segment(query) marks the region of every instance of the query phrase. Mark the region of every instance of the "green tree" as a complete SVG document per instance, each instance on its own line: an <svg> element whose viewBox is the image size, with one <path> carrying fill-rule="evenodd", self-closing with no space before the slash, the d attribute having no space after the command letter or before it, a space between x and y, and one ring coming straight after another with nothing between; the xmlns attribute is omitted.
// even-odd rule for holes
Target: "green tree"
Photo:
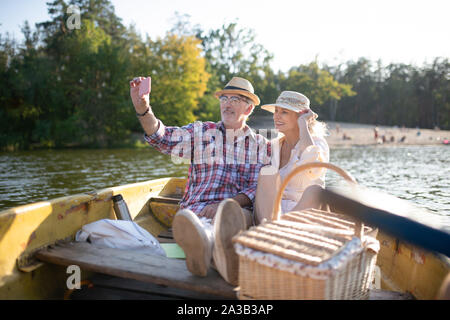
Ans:
<svg viewBox="0 0 450 320"><path fill-rule="evenodd" d="M47 109L37 123L36 130L36 136L42 136L42 131L50 131L54 146L61 146L74 143L84 145L111 146L126 138L129 133L130 123L135 120L129 110L128 83L130 76L127 68L128 62L131 57L128 50L130 46L124 46L122 38L129 34L120 31L124 28L118 18L114 18L113 8L108 1L71 1L67 3L61 0L57 0L49 3L49 10L52 20L37 25L44 36L44 51L53 64L52 73L53 84L48 87L49 102ZM86 18L81 19L81 29L69 30L65 24L68 18L67 9L70 3L80 7L81 16Z"/></svg>
<svg viewBox="0 0 450 320"><path fill-rule="evenodd" d="M20 120L21 112L20 108L21 104L21 99L16 80L20 71L19 64L20 60L19 53L17 49L17 43L7 33L6 37L0 34L0 147L3 148L10 146L14 148L22 148L26 143L24 136L21 132L21 129L25 128L25 124Z"/></svg>
<svg viewBox="0 0 450 320"><path fill-rule="evenodd" d="M385 67L378 61L374 63L364 58L338 65L319 68L317 61L292 68L286 73L273 71L270 64L273 57L263 46L257 43L255 31L241 28L235 23L226 24L217 29L204 32L199 25L191 26L188 15L177 15L173 29L162 38L143 40L133 26L126 28L114 11L114 7L109 0L52 0L48 5L50 20L37 24L35 30L26 22L23 27L24 41L20 44L8 36L0 35L0 148L29 148L35 146L60 147L76 145L106 147L127 143L132 130L141 132L140 126L134 115L129 96L129 82L133 76L153 76L151 102L158 116L167 124L182 125L195 120L220 120L219 102L214 96L214 92L220 89L234 76L241 76L251 80L262 104L273 102L282 90L293 90L305 93L311 100L312 105L321 106L320 115L326 119L325 111L328 106L331 118L340 121L381 124L450 128L449 78L449 63L447 58L437 58L431 63L419 68L403 64L391 64ZM72 5L79 7L82 20L80 29L69 28L67 22L72 13L67 10Z"/></svg>
<svg viewBox="0 0 450 320"><path fill-rule="evenodd" d="M431 65L425 65L423 69L416 72L413 77L413 80L418 103L418 125L421 127L425 127L432 128L436 126L444 128L450 128L450 115L450 103L448 93L450 90L450 81L449 77L450 71L450 65L447 58L436 58Z"/></svg>
<svg viewBox="0 0 450 320"><path fill-rule="evenodd" d="M268 62L272 59L272 55L260 44L255 41L256 35L254 31L250 29L240 29L236 23L231 23L215 30L211 30L204 35L197 35L201 40L206 59L208 60L222 85L226 84L233 76L257 76L258 72L263 70L263 67L268 65Z"/></svg>
<svg viewBox="0 0 450 320"><path fill-rule="evenodd" d="M206 64L205 59L201 54L200 41L193 36L180 36L168 33L164 39L158 39L154 41L148 40L147 58L148 63L145 67L145 61L142 71L146 70L148 75L152 76L153 81L152 85L151 102L155 112L160 119L165 123L175 125L183 125L196 120L194 113L197 109L200 100L206 91L208 80L210 76L206 69Z"/></svg>
<svg viewBox="0 0 450 320"><path fill-rule="evenodd" d="M303 65L290 69L286 77L281 80L281 91L287 90L303 92L310 100L312 105L323 106L328 102L333 100L338 101L344 97L349 97L355 95L351 85L343 83L339 83L327 70L319 68L317 62L313 62L307 65ZM328 114L326 114L322 111L318 110L317 111L322 118L327 118Z"/></svg>
<svg viewBox="0 0 450 320"><path fill-rule="evenodd" d="M411 80L414 70L412 66L401 64L389 64L386 68L388 74L382 85L382 90L379 99L382 106L382 113L379 121L384 120L383 123L389 125L405 125L412 126L416 125L416 116L418 112L417 107L418 105L414 93L414 89L411 84Z"/></svg>
<svg viewBox="0 0 450 320"><path fill-rule="evenodd" d="M352 61L347 62L341 74L340 79L341 82L352 85L352 90L357 94L354 96L342 97L340 104L339 111L336 116L337 121L368 123L377 123L376 114L373 110L376 103L377 96L376 87L377 86L375 76L371 69L372 69L372 62L365 58L359 58L356 62Z"/></svg>
<svg viewBox="0 0 450 320"><path fill-rule="evenodd" d="M220 28L204 32L197 27L192 28L198 38L201 39L203 51L207 62L207 69L211 76L204 99L199 107L199 111L203 112L207 117L211 116L217 120L220 118L219 104L213 96L214 92L220 89L234 76L239 76L247 79L252 82L256 93L260 98L262 103L271 101L274 96L274 82L270 81L275 78L269 62L274 58L262 45L256 42L256 33L251 29L240 28L235 21ZM183 25L185 30L187 25L186 21ZM196 113L202 118L202 113ZM259 107L254 111L258 113Z"/></svg>

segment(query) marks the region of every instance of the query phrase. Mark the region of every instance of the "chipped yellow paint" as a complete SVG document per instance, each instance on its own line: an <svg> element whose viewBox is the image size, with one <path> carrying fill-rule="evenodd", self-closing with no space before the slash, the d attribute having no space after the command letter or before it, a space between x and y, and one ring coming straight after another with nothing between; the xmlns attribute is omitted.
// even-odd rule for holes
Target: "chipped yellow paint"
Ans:
<svg viewBox="0 0 450 320"><path fill-rule="evenodd" d="M150 205L153 214L158 220L162 224L167 227L171 227L173 219L179 208L179 205L167 203L151 202ZM159 195L165 197L181 198L184 192L186 185L186 179L182 178L173 178L170 183L166 184L161 191Z"/></svg>
<svg viewBox="0 0 450 320"><path fill-rule="evenodd" d="M31 256L34 251L63 239L72 238L83 225L104 218L115 219L111 196L121 193L129 207L131 215L136 222L155 236L166 230L170 225L178 205L155 202L148 206L149 199L154 196L173 197L180 197L185 190L186 178L165 178L100 190L89 194L81 194L27 205L0 212L0 299L35 299L62 298L65 290L67 275L64 267L46 264L30 272L21 272L17 266L17 259L24 257ZM449 258L423 251L408 244L399 242L394 238L380 232L378 236L381 247L377 262L380 267L382 275L382 288L398 291L409 292L419 299L434 299L443 280L450 270ZM83 271L82 278L87 278L91 274Z"/></svg>
<svg viewBox="0 0 450 320"><path fill-rule="evenodd" d="M168 227L170 227L171 226L176 213L177 213L179 206L179 205L163 203L154 202L150 202L150 206L153 213L162 224Z"/></svg>
<svg viewBox="0 0 450 320"><path fill-rule="evenodd" d="M377 237L380 242L380 251L377 259L377 263L380 267L382 275L381 284L384 289L403 292L408 292L412 294L418 299L435 299L442 282L450 271L450 259L444 256L429 252L423 250L407 243L401 242L394 238L381 232Z"/></svg>
<svg viewBox="0 0 450 320"><path fill-rule="evenodd" d="M80 194L22 206L0 212L0 299L15 299L19 298L28 299L54 297L56 293L61 292L61 286L65 286L65 282L61 283L61 279L68 275L61 274L61 268L46 265L30 272L21 272L17 266L18 260L27 257L40 248L53 244L59 240L63 240L74 237L76 232L85 224L105 218L115 219L112 201L112 195L121 194L127 203L132 217L141 225L155 236L167 228L157 222L151 214L147 203L150 197L158 195L174 179L174 187L167 187L166 194L171 190L175 191L187 180L179 178L165 178L155 180L110 188L87 194ZM55 273L55 269L59 270L58 276Z"/></svg>
<svg viewBox="0 0 450 320"><path fill-rule="evenodd" d="M172 178L171 183L165 184L164 188L163 189L160 193L159 195L161 196L165 196L169 197L171 196L176 198L180 198L183 196L185 189L187 180L184 178Z"/></svg>

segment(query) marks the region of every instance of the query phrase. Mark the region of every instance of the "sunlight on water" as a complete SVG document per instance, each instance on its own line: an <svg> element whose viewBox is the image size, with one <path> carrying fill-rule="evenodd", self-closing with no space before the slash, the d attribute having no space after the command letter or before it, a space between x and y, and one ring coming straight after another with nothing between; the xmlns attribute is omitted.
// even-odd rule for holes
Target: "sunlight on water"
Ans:
<svg viewBox="0 0 450 320"><path fill-rule="evenodd" d="M0 153L0 210L29 203L126 184L164 177L187 175L188 165L174 165L168 156L162 155L149 147L144 149L80 150L59 150L5 153ZM380 147L365 147L339 148L331 150L331 163L335 164L351 173L361 185L388 193L411 202L420 208L430 211L435 219L439 219L446 229L450 227L450 148L445 146L437 146L421 147L411 146L394 148ZM327 176L327 185L335 185L344 180L330 170Z"/></svg>
<svg viewBox="0 0 450 320"><path fill-rule="evenodd" d="M175 166L170 161L170 157L162 155L149 148L145 149L88 150L41 151L8 153L0 154L0 210L28 203L44 200L121 185L144 181L157 178L175 176L186 176L188 166L184 165Z"/></svg>
<svg viewBox="0 0 450 320"><path fill-rule="evenodd" d="M411 146L394 148L380 147L364 147L335 149L331 150L331 162L350 172L361 185L381 191L408 201L416 206L432 213L431 219L440 224L446 229L450 230L450 173L450 148L443 146ZM341 184L342 179L336 174L327 174L327 185Z"/></svg>

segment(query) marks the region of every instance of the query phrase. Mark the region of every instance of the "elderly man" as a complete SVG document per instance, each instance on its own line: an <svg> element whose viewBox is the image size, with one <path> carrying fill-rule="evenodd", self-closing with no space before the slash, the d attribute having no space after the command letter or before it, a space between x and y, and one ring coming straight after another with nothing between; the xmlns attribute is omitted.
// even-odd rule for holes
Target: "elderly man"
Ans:
<svg viewBox="0 0 450 320"><path fill-rule="evenodd" d="M269 143L263 136L254 133L246 124L246 120L260 102L250 82L244 78L234 77L222 90L215 93L220 102L221 122L195 122L182 127L165 126L153 113L149 101L149 94L139 95L139 87L146 79L139 77L130 82L130 94L138 117L145 132L145 140L160 152L187 159L190 163L187 186L180 204L180 210L175 216L172 227L175 241L183 248L186 255L186 264L189 271L195 275L206 276L212 260L215 268L227 282L236 285L238 274L238 258L233 248L231 238L241 230L248 228L254 222L251 209L255 194L258 175L261 167L270 162Z"/></svg>

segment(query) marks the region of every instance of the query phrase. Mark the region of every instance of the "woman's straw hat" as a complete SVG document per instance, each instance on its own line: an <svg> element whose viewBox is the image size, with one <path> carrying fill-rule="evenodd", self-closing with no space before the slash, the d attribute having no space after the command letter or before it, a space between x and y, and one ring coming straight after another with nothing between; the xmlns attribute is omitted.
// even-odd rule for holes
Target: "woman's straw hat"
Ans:
<svg viewBox="0 0 450 320"><path fill-rule="evenodd" d="M254 94L254 89L251 83L247 80L243 78L237 77L233 77L227 84L224 89L215 93L215 95L218 99L222 94L238 94L249 98L253 102L255 106L260 104L260 100L258 96Z"/></svg>
<svg viewBox="0 0 450 320"><path fill-rule="evenodd" d="M297 112L300 112L304 110L310 109L310 100L304 95L300 93L292 91L283 91L277 99L275 104L269 104L261 106L261 108L270 112L275 113L275 107L279 107L283 108Z"/></svg>

